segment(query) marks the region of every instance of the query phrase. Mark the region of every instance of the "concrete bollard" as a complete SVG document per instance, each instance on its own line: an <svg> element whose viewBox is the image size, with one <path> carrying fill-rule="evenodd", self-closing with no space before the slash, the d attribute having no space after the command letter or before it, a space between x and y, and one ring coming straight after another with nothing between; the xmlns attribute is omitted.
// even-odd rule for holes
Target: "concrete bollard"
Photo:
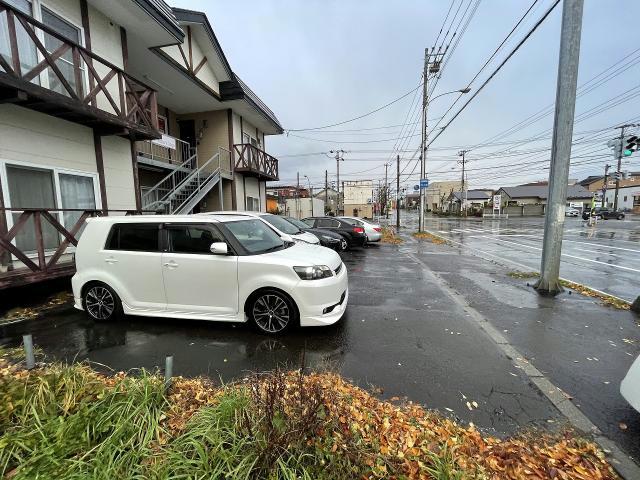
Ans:
<svg viewBox="0 0 640 480"><path fill-rule="evenodd" d="M26 363L26 367L29 371L35 367L35 359L33 345L32 334L23 335L23 343Z"/></svg>
<svg viewBox="0 0 640 480"><path fill-rule="evenodd" d="M164 382L165 390L168 390L171 384L172 375L173 367L173 356L167 356L165 360L165 369Z"/></svg>

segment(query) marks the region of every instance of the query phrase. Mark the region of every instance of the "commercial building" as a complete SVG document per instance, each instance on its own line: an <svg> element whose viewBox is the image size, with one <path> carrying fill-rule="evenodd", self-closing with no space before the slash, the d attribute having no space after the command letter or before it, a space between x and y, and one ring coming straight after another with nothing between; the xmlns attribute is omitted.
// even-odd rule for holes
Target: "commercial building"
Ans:
<svg viewBox="0 0 640 480"><path fill-rule="evenodd" d="M347 181L343 182L343 206L342 210L344 215L358 217L369 218L373 218L373 180L360 180L358 181Z"/></svg>

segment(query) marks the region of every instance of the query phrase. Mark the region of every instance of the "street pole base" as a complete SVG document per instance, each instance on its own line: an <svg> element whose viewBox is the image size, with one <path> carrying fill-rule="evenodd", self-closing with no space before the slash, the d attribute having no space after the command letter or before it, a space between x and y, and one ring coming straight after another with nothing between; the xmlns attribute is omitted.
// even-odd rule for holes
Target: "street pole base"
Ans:
<svg viewBox="0 0 640 480"><path fill-rule="evenodd" d="M631 305L630 310L638 314L640 314L640 297L639 295Z"/></svg>
<svg viewBox="0 0 640 480"><path fill-rule="evenodd" d="M545 296L555 296L560 293L564 292L564 289L558 280L552 281L547 280L543 278L540 278L533 287L540 295Z"/></svg>

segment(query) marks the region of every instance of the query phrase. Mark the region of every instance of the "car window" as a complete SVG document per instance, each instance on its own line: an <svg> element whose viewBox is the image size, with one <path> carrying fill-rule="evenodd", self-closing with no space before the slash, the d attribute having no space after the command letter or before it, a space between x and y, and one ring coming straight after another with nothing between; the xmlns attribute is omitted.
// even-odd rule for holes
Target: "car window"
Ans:
<svg viewBox="0 0 640 480"><path fill-rule="evenodd" d="M315 223L315 219L313 218L306 218L301 220L310 227L314 227Z"/></svg>
<svg viewBox="0 0 640 480"><path fill-rule="evenodd" d="M202 225L186 225L184 226L172 226L168 227L170 250L175 253L198 254L211 254L210 248L212 243L217 242L225 242L220 234L214 231L211 227Z"/></svg>
<svg viewBox="0 0 640 480"><path fill-rule="evenodd" d="M280 237L268 226L260 220L256 219L244 220L230 222L226 222L225 226L244 248L249 252L255 254L278 250L284 247L284 243Z"/></svg>
<svg viewBox="0 0 640 480"><path fill-rule="evenodd" d="M300 229L291 223L286 220L282 217L276 215L270 214L265 215L261 215L260 218L261 218L282 232L291 235L300 234Z"/></svg>
<svg viewBox="0 0 640 480"><path fill-rule="evenodd" d="M156 252L160 251L159 244L159 224L155 223L123 223L121 224L116 224L112 227L105 249L110 250L143 251Z"/></svg>
<svg viewBox="0 0 640 480"><path fill-rule="evenodd" d="M316 221L319 228L335 228L340 226L340 224L337 220L328 218L321 218Z"/></svg>
<svg viewBox="0 0 640 480"><path fill-rule="evenodd" d="M287 216L283 218L294 225L300 229L305 229L309 228L309 225L300 220L296 219L292 217Z"/></svg>

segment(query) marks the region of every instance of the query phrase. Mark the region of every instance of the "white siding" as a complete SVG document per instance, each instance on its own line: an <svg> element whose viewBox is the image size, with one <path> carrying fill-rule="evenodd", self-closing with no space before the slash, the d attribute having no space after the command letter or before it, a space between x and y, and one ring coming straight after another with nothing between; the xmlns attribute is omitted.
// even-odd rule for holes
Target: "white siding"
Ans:
<svg viewBox="0 0 640 480"><path fill-rule="evenodd" d="M112 209L124 209L128 210L135 209L135 193L130 145L129 140L114 136L102 137L102 146L105 176L105 182L109 208Z"/></svg>

